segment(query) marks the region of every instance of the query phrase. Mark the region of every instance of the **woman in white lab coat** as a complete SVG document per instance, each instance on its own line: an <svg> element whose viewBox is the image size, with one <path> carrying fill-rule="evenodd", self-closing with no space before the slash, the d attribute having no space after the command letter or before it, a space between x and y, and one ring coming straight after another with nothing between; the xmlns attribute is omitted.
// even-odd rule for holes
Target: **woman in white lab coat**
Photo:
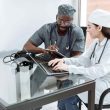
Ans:
<svg viewBox="0 0 110 110"><path fill-rule="evenodd" d="M99 103L99 99L101 94L105 89L110 88L110 13L104 10L98 9L96 9L90 16L88 20L87 31L94 40L92 44L89 48L89 49L85 51L82 55L77 58L70 58L56 59L52 60L47 64L53 66L53 70L65 70L69 72L69 74L81 74L86 76L92 79L95 79L96 83L96 87L95 102L97 104ZM86 93L82 93L79 95L82 100L86 103L87 103L88 99L87 100L87 95ZM110 98L110 95L106 97L104 103L105 103L109 102ZM59 63L56 65L54 64Z"/></svg>

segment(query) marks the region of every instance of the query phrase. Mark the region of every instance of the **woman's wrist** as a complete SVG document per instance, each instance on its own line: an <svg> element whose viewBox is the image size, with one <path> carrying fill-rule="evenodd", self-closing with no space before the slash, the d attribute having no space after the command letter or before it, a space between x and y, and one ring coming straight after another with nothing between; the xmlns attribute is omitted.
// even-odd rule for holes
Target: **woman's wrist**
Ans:
<svg viewBox="0 0 110 110"><path fill-rule="evenodd" d="M62 57L62 62L65 63L64 57L63 59Z"/></svg>

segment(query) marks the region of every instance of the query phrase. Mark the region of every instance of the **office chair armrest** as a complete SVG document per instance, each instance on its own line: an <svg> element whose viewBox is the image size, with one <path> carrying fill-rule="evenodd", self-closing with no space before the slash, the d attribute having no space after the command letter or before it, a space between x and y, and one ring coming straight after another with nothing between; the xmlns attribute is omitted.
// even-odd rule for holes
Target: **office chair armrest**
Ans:
<svg viewBox="0 0 110 110"><path fill-rule="evenodd" d="M107 89L101 94L99 102L99 110L101 110L103 107L103 102L106 95L110 92L110 88Z"/></svg>

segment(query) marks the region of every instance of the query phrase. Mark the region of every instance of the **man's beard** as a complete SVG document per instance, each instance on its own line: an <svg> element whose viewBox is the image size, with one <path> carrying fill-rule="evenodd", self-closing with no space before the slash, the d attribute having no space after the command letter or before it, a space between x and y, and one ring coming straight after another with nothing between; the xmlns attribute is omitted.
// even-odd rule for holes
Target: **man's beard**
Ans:
<svg viewBox="0 0 110 110"><path fill-rule="evenodd" d="M59 31L63 32L68 30L69 26L67 27L68 26L63 27L65 26L60 26L59 24L58 29Z"/></svg>

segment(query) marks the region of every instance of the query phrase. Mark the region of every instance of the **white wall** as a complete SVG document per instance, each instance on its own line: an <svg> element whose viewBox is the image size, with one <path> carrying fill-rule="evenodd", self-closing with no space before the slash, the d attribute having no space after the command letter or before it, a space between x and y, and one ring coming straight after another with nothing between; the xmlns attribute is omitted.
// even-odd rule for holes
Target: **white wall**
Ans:
<svg viewBox="0 0 110 110"><path fill-rule="evenodd" d="M80 25L82 26L86 26L87 24L86 20L87 22L87 0L83 0L82 2L81 0L81 18Z"/></svg>
<svg viewBox="0 0 110 110"><path fill-rule="evenodd" d="M0 51L6 50L21 49L22 49L23 44L27 41L30 36L40 27L44 24L47 23L55 21L56 16L57 12L57 8L59 4L63 3L63 2L71 4L71 0L0 0Z"/></svg>
<svg viewBox="0 0 110 110"><path fill-rule="evenodd" d="M27 41L30 36L40 27L44 24L47 23L55 21L57 12L57 9L58 5L64 2L67 3L71 3L71 0L0 0L0 52L5 51L17 49L22 49L23 44ZM0 98L3 98L4 100L9 102L12 103L16 100L16 91L14 67L11 70L11 66L10 68L5 65L4 64L2 60L4 59L0 59L0 71L1 69L0 76L0 87L1 89L0 94ZM29 86L27 79L28 81L29 79L28 74L22 74L21 77L25 80L23 80L21 89L22 91L21 95L24 94L24 93ZM27 93L26 91L26 96L23 98L27 97ZM8 83L9 81L10 83L10 84ZM5 68L5 72L4 70Z"/></svg>

